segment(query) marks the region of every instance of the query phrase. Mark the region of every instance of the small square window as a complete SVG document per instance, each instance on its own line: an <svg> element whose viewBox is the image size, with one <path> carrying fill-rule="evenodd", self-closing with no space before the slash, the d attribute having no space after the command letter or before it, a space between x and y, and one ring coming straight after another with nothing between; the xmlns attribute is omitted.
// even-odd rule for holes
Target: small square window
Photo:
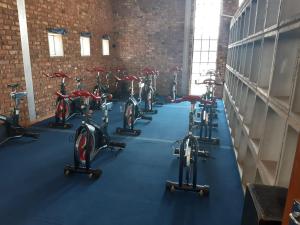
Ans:
<svg viewBox="0 0 300 225"><path fill-rule="evenodd" d="M62 36L61 34L51 33L49 31L48 36L49 49L50 57L64 56L63 47L63 43Z"/></svg>
<svg viewBox="0 0 300 225"><path fill-rule="evenodd" d="M90 37L85 37L81 36L80 38L81 52L81 56L90 56Z"/></svg>
<svg viewBox="0 0 300 225"><path fill-rule="evenodd" d="M107 39L102 39L102 53L105 57L106 56L110 55L109 42L109 40Z"/></svg>

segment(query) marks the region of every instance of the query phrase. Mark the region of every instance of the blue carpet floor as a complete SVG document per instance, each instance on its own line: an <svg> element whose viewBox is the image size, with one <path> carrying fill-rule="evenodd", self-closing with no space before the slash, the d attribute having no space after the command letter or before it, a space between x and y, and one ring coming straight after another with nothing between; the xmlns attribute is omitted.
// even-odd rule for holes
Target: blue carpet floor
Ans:
<svg viewBox="0 0 300 225"><path fill-rule="evenodd" d="M75 126L69 130L53 130L46 128L47 120L37 125L41 132L41 138L37 141L22 139L9 142L0 148L0 175L1 179L0 190L0 224L7 225L149 225L239 225L242 211L243 199L243 193L230 137L224 113L223 104L218 102L219 129L213 134L220 137L221 145L210 149L211 153L215 158L204 162L200 161L198 167L199 183L211 185L209 197L200 197L194 193L179 192L171 193L165 191L165 180L177 180L178 170L178 159L172 155L171 145L175 141L182 138L187 132L189 104L185 103L168 105L157 108L159 112L150 123L141 121L137 122L137 128L142 129L142 134L138 137L127 137L112 135L116 139L127 143L126 149L119 153L108 151L101 153L93 164L93 168L101 168L103 173L100 179L95 181L89 180L86 175L75 175L68 177L63 176L63 169L66 164L72 163L73 151L74 132L80 123L80 118L75 118L71 121ZM116 127L121 126L121 118L120 107L117 103L110 115L110 132L113 133ZM100 122L100 116L97 112L93 117Z"/></svg>

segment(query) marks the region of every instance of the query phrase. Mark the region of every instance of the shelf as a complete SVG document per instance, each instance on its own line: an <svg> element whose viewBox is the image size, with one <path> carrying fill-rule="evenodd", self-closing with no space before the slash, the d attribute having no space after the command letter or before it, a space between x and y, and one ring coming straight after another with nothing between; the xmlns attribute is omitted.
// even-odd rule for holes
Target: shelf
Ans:
<svg viewBox="0 0 300 225"><path fill-rule="evenodd" d="M247 98L246 103L245 111L244 124L248 127L249 127L252 121L251 122L252 118L252 115L254 110L255 98L255 94L252 90L248 90Z"/></svg>
<svg viewBox="0 0 300 225"><path fill-rule="evenodd" d="M235 95L237 87L238 80L235 76L233 79L233 83L232 87L230 91L233 101L235 102Z"/></svg>
<svg viewBox="0 0 300 225"><path fill-rule="evenodd" d="M286 21L295 20L299 18L300 18L300 7L299 0L282 0L281 15L280 22Z"/></svg>
<svg viewBox="0 0 300 225"><path fill-rule="evenodd" d="M279 37L274 69L273 78L271 86L270 95L273 96L285 104L289 104L289 101L293 84L293 78L295 74L296 61L299 48L299 41L300 29L295 30L280 34Z"/></svg>
<svg viewBox="0 0 300 225"><path fill-rule="evenodd" d="M266 8L267 0L258 0L257 9L256 24L255 31L256 33L263 30L264 28L265 21L266 15Z"/></svg>
<svg viewBox="0 0 300 225"><path fill-rule="evenodd" d="M257 4L257 0L252 0L251 4L250 17L249 33L247 34L251 35L254 34L254 31L256 19Z"/></svg>
<svg viewBox="0 0 300 225"><path fill-rule="evenodd" d="M248 87L244 84L243 83L241 96L240 101L239 108L239 112L243 117L245 113L246 104L246 100L248 93Z"/></svg>
<svg viewBox="0 0 300 225"><path fill-rule="evenodd" d="M239 110L241 98L242 92L243 90L242 89L244 85L243 86L243 82L240 81L239 84L238 91L237 89L236 102L236 106L238 110Z"/></svg>
<svg viewBox="0 0 300 225"><path fill-rule="evenodd" d="M248 45L244 45L242 46L241 59L240 61L241 65L240 63L239 73L244 74L246 62L247 46Z"/></svg>
<svg viewBox="0 0 300 225"><path fill-rule="evenodd" d="M251 70L252 55L253 51L253 43L251 42L252 43L248 43L247 46L246 60L245 65L245 69L242 74L244 74L246 78L247 77L249 78Z"/></svg>
<svg viewBox="0 0 300 225"><path fill-rule="evenodd" d="M239 122L236 116L236 114L234 114L233 122L232 127L232 137L234 141L233 145L234 145L235 148L238 148L238 141L239 141L236 137L238 136L238 132Z"/></svg>
<svg viewBox="0 0 300 225"><path fill-rule="evenodd" d="M245 10L245 16L243 34L243 38L247 37L248 35L250 20L250 7L247 7Z"/></svg>
<svg viewBox="0 0 300 225"><path fill-rule="evenodd" d="M281 151L282 147L283 139L285 131L286 120L285 120L278 115L273 109L269 107L268 109L267 116L262 143L260 147L259 157L268 173L268 174L273 176L272 179L275 178L276 173L275 173L274 169L280 160Z"/></svg>
<svg viewBox="0 0 300 225"><path fill-rule="evenodd" d="M250 127L249 136L253 142L258 150L259 146L261 139L263 135L265 122L266 118L267 111L267 107L266 103L257 96L255 102L254 109L251 126Z"/></svg>
<svg viewBox="0 0 300 225"><path fill-rule="evenodd" d="M256 162L252 155L250 148L247 145L246 156L245 154L245 159L243 162L243 174L242 181L243 185L246 185L248 183L253 183L255 178L256 172Z"/></svg>
<svg viewBox="0 0 300 225"><path fill-rule="evenodd" d="M256 172L255 180L255 184L263 184L262 178L258 169Z"/></svg>
<svg viewBox="0 0 300 225"><path fill-rule="evenodd" d="M274 37L269 37L264 39L263 43L262 54L261 64L258 81L258 87L264 90L265 90L266 93L268 93L271 74L272 69L273 65L273 58L275 47L275 37L273 36Z"/></svg>
<svg viewBox="0 0 300 225"><path fill-rule="evenodd" d="M237 150L238 149L240 148L240 143L242 131L242 128L239 122L237 121L239 120L236 120L236 124L235 124L236 126L234 138L234 146Z"/></svg>
<svg viewBox="0 0 300 225"><path fill-rule="evenodd" d="M268 28L277 24L278 22L279 13L280 5L280 1L282 0L268 0L267 13L266 17L265 28Z"/></svg>
<svg viewBox="0 0 300 225"><path fill-rule="evenodd" d="M233 99L236 105L236 107L238 107L238 103L240 94L240 91L242 83L238 78L237 80L236 87L234 93Z"/></svg>
<svg viewBox="0 0 300 225"><path fill-rule="evenodd" d="M280 165L278 179L277 183L279 186L288 187L293 167L293 163L298 141L299 133L292 128L293 127L288 126L285 139L283 150L282 157Z"/></svg>
<svg viewBox="0 0 300 225"><path fill-rule="evenodd" d="M262 179L264 184L271 185L275 185L275 179L277 167L277 161L263 160L261 160L259 166Z"/></svg>
<svg viewBox="0 0 300 225"><path fill-rule="evenodd" d="M243 13L240 18L241 18L240 21L240 25L239 36L239 40L242 40L244 36L243 36L245 21L245 13Z"/></svg>
<svg viewBox="0 0 300 225"><path fill-rule="evenodd" d="M292 108L292 112L298 115L299 117L300 115L300 74L299 76L300 68L300 59L298 55L297 64L296 71L297 77L295 89L293 99Z"/></svg>
<svg viewBox="0 0 300 225"><path fill-rule="evenodd" d="M235 14L231 22L230 41L226 69L226 84L224 90L224 98L227 116L243 185L249 182L272 185L288 186L296 148L300 132L300 4L300 0L246 0Z"/></svg>
<svg viewBox="0 0 300 225"><path fill-rule="evenodd" d="M242 46L238 46L238 50L237 54L238 52L237 58L236 67L235 67L237 71L240 71L242 57L242 53L243 49Z"/></svg>
<svg viewBox="0 0 300 225"><path fill-rule="evenodd" d="M262 40L260 40L255 42L254 41L253 53L251 66L251 70L250 81L254 83L257 83L259 72L261 61L261 56L262 44Z"/></svg>
<svg viewBox="0 0 300 225"><path fill-rule="evenodd" d="M243 165L244 160L245 160L247 148L247 138L243 131L241 133L240 142L240 146L238 150L238 157L237 159L240 165Z"/></svg>

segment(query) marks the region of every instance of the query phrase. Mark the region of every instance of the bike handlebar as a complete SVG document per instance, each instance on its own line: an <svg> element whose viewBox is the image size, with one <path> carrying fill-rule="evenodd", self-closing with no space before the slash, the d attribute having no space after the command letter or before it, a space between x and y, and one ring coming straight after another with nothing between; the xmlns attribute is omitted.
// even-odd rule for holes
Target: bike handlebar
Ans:
<svg viewBox="0 0 300 225"><path fill-rule="evenodd" d="M222 84L221 83L217 83L215 80L211 79L206 79L202 82L198 83L197 82L194 84L200 85L201 84L212 85L216 85L221 86Z"/></svg>
<svg viewBox="0 0 300 225"><path fill-rule="evenodd" d="M203 99L203 97L201 96L191 95L189 95L185 96L181 97L183 98L179 98L172 102L177 103L188 101L192 103L199 102L203 104L206 104L211 105L215 102L212 101Z"/></svg>
<svg viewBox="0 0 300 225"><path fill-rule="evenodd" d="M76 90L78 91L73 91L72 93L68 95L64 95L59 92L56 92L57 95L63 98L67 98L80 97L87 97L85 98L91 97L95 100L101 100L101 96L97 96L92 93L88 91L82 90Z"/></svg>
<svg viewBox="0 0 300 225"><path fill-rule="evenodd" d="M91 68L91 69L89 68L85 69L89 72L95 72L104 73L108 71L104 68L102 67L93 67L95 68Z"/></svg>
<svg viewBox="0 0 300 225"><path fill-rule="evenodd" d="M140 81L140 78L134 75L127 75L121 78L117 76L115 76L115 79L118 81Z"/></svg>

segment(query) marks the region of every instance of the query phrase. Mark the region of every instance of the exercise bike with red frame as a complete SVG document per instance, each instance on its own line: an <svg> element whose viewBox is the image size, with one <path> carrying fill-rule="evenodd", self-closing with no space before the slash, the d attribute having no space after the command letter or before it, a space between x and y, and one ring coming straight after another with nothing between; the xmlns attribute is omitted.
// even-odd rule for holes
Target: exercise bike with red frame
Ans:
<svg viewBox="0 0 300 225"><path fill-rule="evenodd" d="M109 121L108 116L108 111L107 100L112 98L112 96L108 94L103 94L100 96L96 96L90 92L84 91L78 91L73 93L74 97L92 98L95 100L101 100L104 113L102 120L102 125L99 125L94 121L90 118L88 105L86 105L85 114L85 119L80 126L76 131L74 149L74 165L67 165L64 169L64 173L66 176L73 173L81 173L88 174L90 178L94 178L96 179L100 177L103 172L99 169L91 169L91 163L95 158L98 153L107 148L112 149L117 148L120 150L126 147L126 143L114 142L112 141L108 133L108 125Z"/></svg>
<svg viewBox="0 0 300 225"><path fill-rule="evenodd" d="M43 75L49 78L61 78L60 89L61 90L54 93L57 95L56 104L55 117L55 121L49 123L49 127L54 128L58 128L67 129L72 127L72 124L66 122L68 121L68 120L77 115L78 115L82 114L82 110L83 102L81 98L77 97L71 97L67 95L65 79L70 79L70 76L65 73L61 72L55 72L51 74L43 73ZM80 90L82 88L81 83L82 80L79 78L74 78L77 83L77 90Z"/></svg>
<svg viewBox="0 0 300 225"><path fill-rule="evenodd" d="M122 135L124 135L137 136L141 134L141 130L137 129L134 129L134 124L139 120L146 120L151 121L153 117L147 116L145 116L143 112L140 109L139 105L140 101L137 101L134 96L134 82L138 82L141 80L136 76L132 75L128 75L121 78L115 76L117 80L117 82L123 81L127 81L131 82L131 93L129 98L125 104L123 118L123 126L121 129L120 127L116 129L116 133Z"/></svg>

